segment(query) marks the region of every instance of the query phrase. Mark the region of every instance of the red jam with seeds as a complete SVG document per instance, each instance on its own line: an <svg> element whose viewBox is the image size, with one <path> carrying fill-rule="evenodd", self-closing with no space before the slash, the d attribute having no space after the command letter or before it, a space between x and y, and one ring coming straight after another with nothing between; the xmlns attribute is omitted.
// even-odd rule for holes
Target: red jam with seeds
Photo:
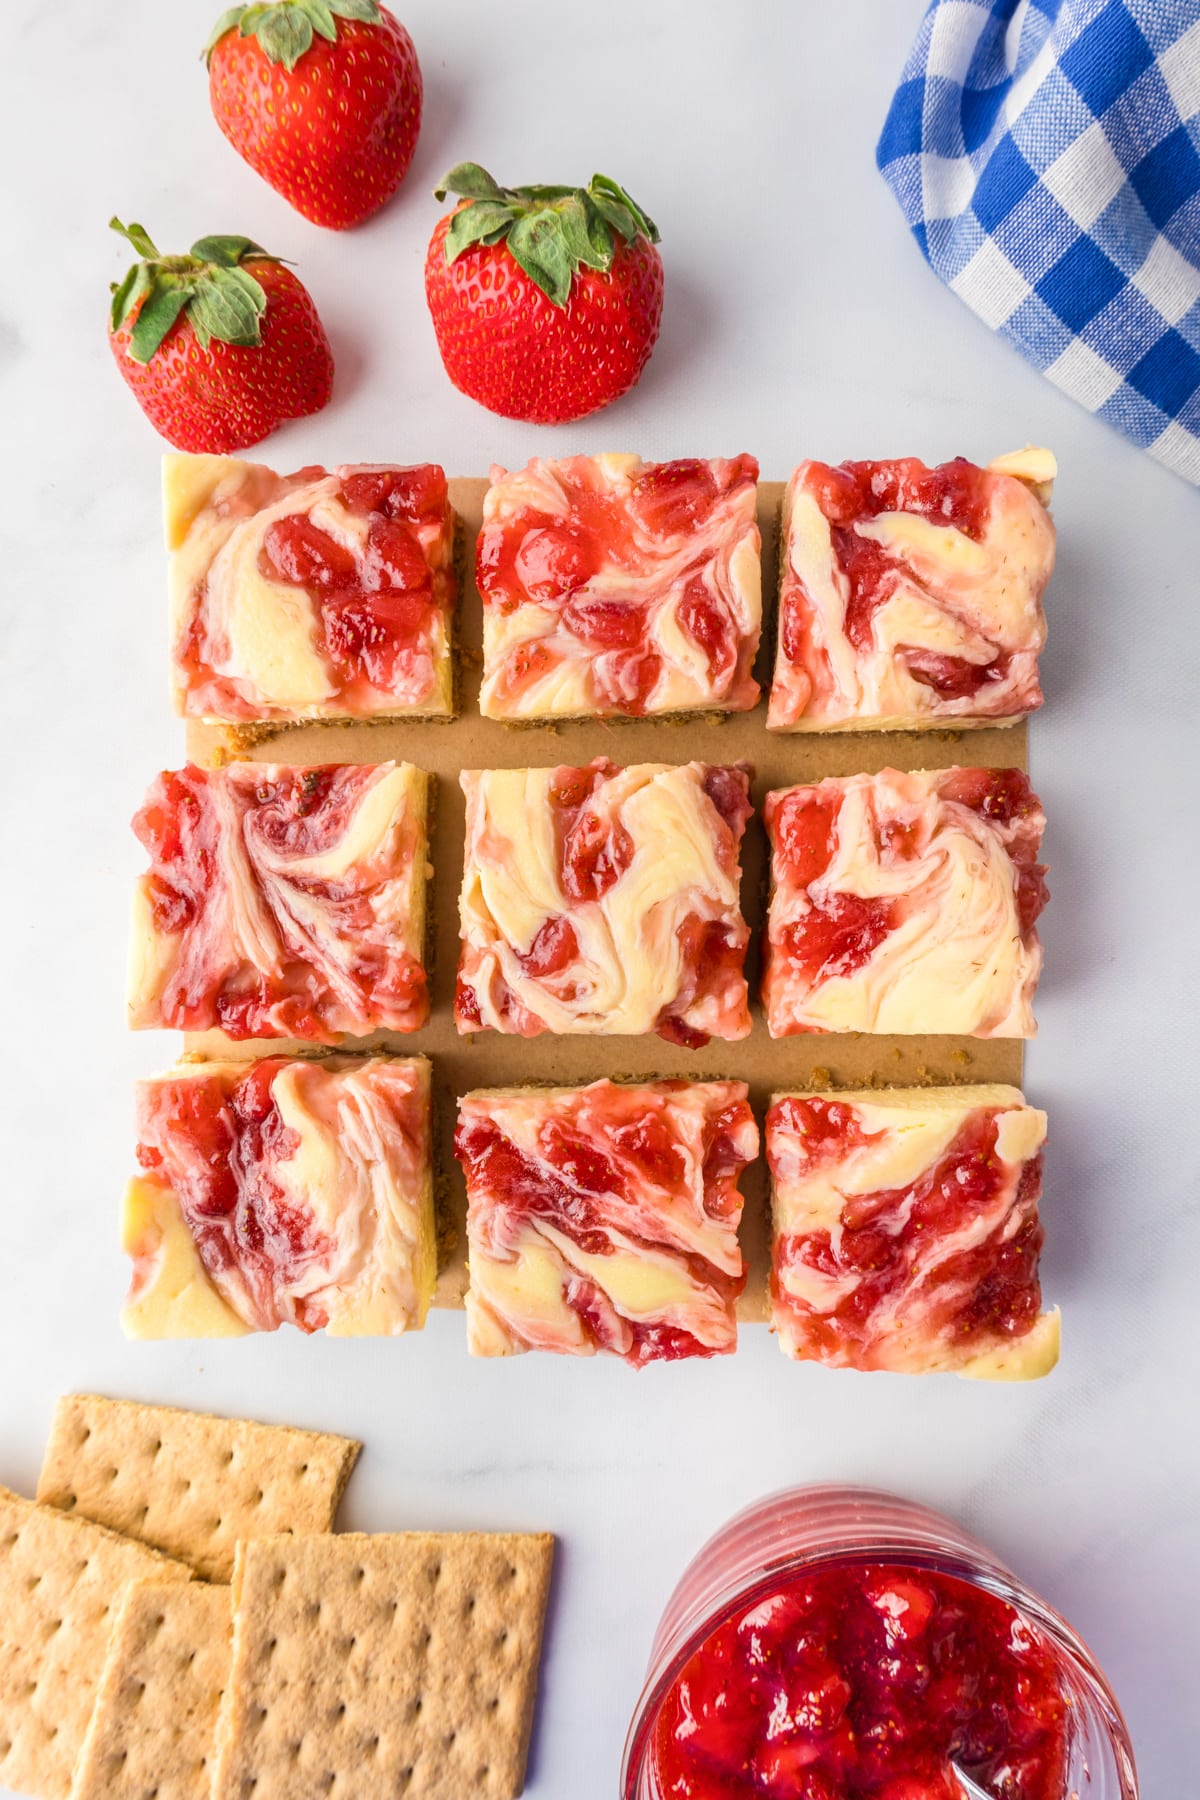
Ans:
<svg viewBox="0 0 1200 1800"><path fill-rule="evenodd" d="M1068 1718L1056 1652L1007 1603L954 1577L897 1565L863 1564L815 1571L794 1581L719 1628L688 1662L662 1706L654 1738L655 1771L662 1800L959 1800L952 1759L998 1800L1062 1800Z"/></svg>

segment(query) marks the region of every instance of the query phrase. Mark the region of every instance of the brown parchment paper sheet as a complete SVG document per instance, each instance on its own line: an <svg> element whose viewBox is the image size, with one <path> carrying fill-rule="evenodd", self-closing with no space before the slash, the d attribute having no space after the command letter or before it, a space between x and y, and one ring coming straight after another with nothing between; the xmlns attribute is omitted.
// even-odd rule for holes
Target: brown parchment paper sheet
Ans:
<svg viewBox="0 0 1200 1800"><path fill-rule="evenodd" d="M435 775L431 902L433 955L431 1023L418 1034L378 1033L358 1046L430 1055L434 1069L434 1147L440 1208L441 1254L435 1306L460 1307L466 1285L465 1186L451 1149L457 1097L470 1089L532 1082L574 1086L598 1078L736 1078L746 1081L760 1126L770 1094L781 1088L1021 1081L1021 1042L927 1036L808 1035L772 1042L755 1000L753 1033L739 1043L714 1042L693 1052L658 1039L554 1036L526 1040L490 1033L459 1037L452 1017L464 831L464 799L457 779L462 768L581 765L602 754L617 762L745 762L754 769L753 796L757 805L769 789L832 775L965 764L1026 767L1026 726L953 732L786 735L767 732L765 696L773 654L781 482L760 482L757 509L763 540L764 631L757 672L765 694L753 713L682 721L620 721L513 727L480 718L478 709L483 614L472 571L486 481L466 478L450 481L450 495L462 527L463 577L457 640L461 661L460 714L454 721L306 726L282 730L243 753L249 760L297 763L410 761ZM745 1320L766 1318L769 1237L767 1170L761 1157L741 1179L746 1202L740 1235L750 1274L738 1311ZM765 915L768 846L759 816L749 822L743 845L743 910L753 933L748 969L752 995L758 982L757 937ZM312 1050L311 1046L280 1041L235 1043L216 1032L187 1036L187 1053L235 1058ZM208 764L229 750L221 727L188 725L187 748L191 760Z"/></svg>

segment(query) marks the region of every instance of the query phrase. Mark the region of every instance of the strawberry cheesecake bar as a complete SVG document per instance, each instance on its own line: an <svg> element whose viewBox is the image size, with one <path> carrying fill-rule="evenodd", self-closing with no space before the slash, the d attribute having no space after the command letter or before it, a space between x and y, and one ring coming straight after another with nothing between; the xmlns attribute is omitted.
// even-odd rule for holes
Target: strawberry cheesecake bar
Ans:
<svg viewBox="0 0 1200 1800"><path fill-rule="evenodd" d="M396 1335L423 1325L437 1272L430 1142L430 1067L425 1059L341 1058L320 1061L272 1057L255 1063L186 1063L137 1087L140 1177L130 1184L125 1203L122 1244L133 1261L133 1279L121 1322L132 1338L231 1336L291 1324L308 1333L323 1329L332 1335Z"/></svg>
<svg viewBox="0 0 1200 1800"><path fill-rule="evenodd" d="M675 1043L697 1048L713 1037L738 1040L751 1030L743 963L750 934L740 911L740 842L751 810L748 772L740 766L642 764L623 769L601 758L586 767L468 771L460 777L466 796L465 868L461 895L461 945L455 1011L460 1033L486 1028L506 1033L658 1034Z"/></svg>
<svg viewBox="0 0 1200 1800"><path fill-rule="evenodd" d="M857 775L772 792L764 805L772 874L762 993L770 1034L776 1038L802 1032L924 1033L1027 1038L1036 1032L1031 1006L1042 962L1035 922L1046 901L1045 871L1037 860L1045 820L1039 802L1022 771L952 768L940 771Z"/></svg>
<svg viewBox="0 0 1200 1800"><path fill-rule="evenodd" d="M477 579L484 606L484 668L480 707L485 716L502 720L540 720L749 710L760 696L752 671L761 629L760 536L756 521L757 462L751 457L644 464L638 456L609 454L552 461L536 458L518 472L493 468L477 550Z"/></svg>
<svg viewBox="0 0 1200 1800"><path fill-rule="evenodd" d="M134 1028L220 1029L233 1039L287 1037L327 1044L380 1029L406 1033L424 1026L430 1009L423 961L426 909L428 776L410 765L295 767L241 762L213 771L192 766L159 775L133 825L152 862L136 889L130 965L129 1013Z"/></svg>
<svg viewBox="0 0 1200 1800"><path fill-rule="evenodd" d="M961 458L931 469L915 459L830 465L808 460L793 472L783 502L777 657L769 703L768 726L789 731L892 730L1013 724L1042 704L1037 658L1046 638L1041 596L1054 566L1055 530L1047 508L1057 465L1049 451L1030 448L981 468Z"/></svg>
<svg viewBox="0 0 1200 1800"><path fill-rule="evenodd" d="M454 523L444 472L436 465L311 467L284 477L259 464L227 457L171 455L164 465L165 527L169 551L173 693L176 710L190 719L227 723L249 738L273 725L309 720L449 716L454 709L450 637L456 591L453 563Z"/></svg>
<svg viewBox="0 0 1200 1800"><path fill-rule="evenodd" d="M1038 1265L1044 1236L1038 1215L1046 1119L1014 1089L1000 1086L780 1095L773 1100L766 1119L766 1151L773 1182L771 1319L785 1354L833 1367L918 1373L950 1371L979 1378L1014 1380L1046 1375L1059 1358L1059 1313L1042 1313Z"/></svg>
<svg viewBox="0 0 1200 1800"><path fill-rule="evenodd" d="M736 1186L740 1172L758 1152L758 1134L743 1083L666 1081L634 1087L601 1080L579 1089L509 1089L471 1093L460 1101L455 1147L467 1181L470 1284L466 1299L469 1349L476 1356L501 1356L537 1349L573 1355L616 1354L632 1364L729 1352L736 1348L735 1302L746 1280L737 1235L743 1200Z"/></svg>

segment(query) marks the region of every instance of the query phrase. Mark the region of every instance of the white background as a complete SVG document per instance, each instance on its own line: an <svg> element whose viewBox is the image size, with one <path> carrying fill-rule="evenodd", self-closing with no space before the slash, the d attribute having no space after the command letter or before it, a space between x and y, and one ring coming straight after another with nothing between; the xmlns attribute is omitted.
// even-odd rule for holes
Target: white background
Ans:
<svg viewBox="0 0 1200 1800"><path fill-rule="evenodd" d="M336 1429L367 1442L342 1518L354 1527L551 1527L561 1540L528 1792L538 1800L613 1800L622 1741L660 1609L686 1558L731 1511L777 1485L824 1477L886 1484L957 1514L1065 1612L1091 1642L1128 1711L1149 1800L1194 1792L1200 1560L1197 1550L1197 1037L1197 494L1061 397L929 274L873 164L874 141L922 11L921 0L607 0L605 7L413 1L404 8L426 75L427 121L407 184L381 216L349 236L322 232L297 216L240 162L211 121L199 53L219 0L5 0L0 105L6 224L0 304L2 763L3 1052L0 1481L31 1492L56 1395L81 1388ZM126 1274L116 1243L118 1194L132 1157L130 1082L172 1058L174 1040L125 1034L122 991L128 889L141 857L126 824L150 776L183 755L165 697L164 565L158 513L158 441L119 379L104 341L107 288L130 258L104 227L112 211L142 220L167 250L214 231L243 232L294 260L321 307L338 359L337 395L324 415L281 431L261 453L284 469L309 461L433 459L464 475L540 453L633 447L649 457L753 451L775 479L802 456L988 456L1034 439L1058 450L1060 568L1050 592L1045 709L1032 730L1033 769L1051 821L1047 967L1026 1091L1050 1113L1045 1290L1065 1311L1065 1359L1053 1379L1027 1389L839 1373L787 1365L762 1327L745 1328L736 1358L633 1372L618 1363L530 1357L496 1365L466 1359L461 1316L439 1314L410 1342L304 1340L292 1332L224 1345L126 1345L116 1325ZM557 432L497 421L451 389L437 358L420 279L438 175L469 156L506 181L586 179L597 167L624 182L661 224L667 280L664 332L641 387L606 415Z"/></svg>

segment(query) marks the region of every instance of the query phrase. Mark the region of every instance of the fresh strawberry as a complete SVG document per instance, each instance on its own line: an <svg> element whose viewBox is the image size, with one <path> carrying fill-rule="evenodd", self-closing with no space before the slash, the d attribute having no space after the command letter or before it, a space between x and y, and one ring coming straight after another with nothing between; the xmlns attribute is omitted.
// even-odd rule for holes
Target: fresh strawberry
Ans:
<svg viewBox="0 0 1200 1800"><path fill-rule="evenodd" d="M317 310L308 292L286 266L246 238L216 236L197 241L186 256L161 256L142 226L113 220L111 226L132 244L141 258L113 290L109 338L119 369L154 426L175 447L192 452L228 453L258 442L285 420L317 412L328 402L332 390L333 358Z"/></svg>
<svg viewBox="0 0 1200 1800"><path fill-rule="evenodd" d="M266 4L237 4L221 17L206 47L212 111L223 132L244 160L303 215L318 225L343 228L358 224L382 206L400 184L412 159L421 120L422 80L415 49L407 30L376 0L272 0Z"/></svg>
<svg viewBox="0 0 1200 1800"><path fill-rule="evenodd" d="M599 174L584 188L531 186L502 190L480 166L465 162L449 172L435 193L441 200L451 191L464 201L435 227L426 259L426 294L444 366L454 385L494 413L538 424L574 421L618 398L636 383L657 339L663 302L663 272L656 225L620 186Z"/></svg>

